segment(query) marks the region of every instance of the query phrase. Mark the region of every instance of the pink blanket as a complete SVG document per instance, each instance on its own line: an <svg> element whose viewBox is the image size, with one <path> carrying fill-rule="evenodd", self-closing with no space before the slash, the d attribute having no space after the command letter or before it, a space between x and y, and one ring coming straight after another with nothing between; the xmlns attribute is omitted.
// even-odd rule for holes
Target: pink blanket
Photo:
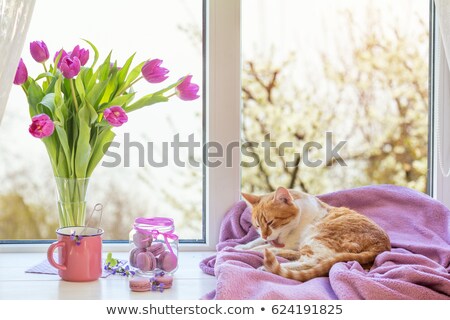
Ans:
<svg viewBox="0 0 450 320"><path fill-rule="evenodd" d="M203 299L382 299L450 299L450 212L445 206L426 195L403 187L384 185L365 187L341 191L320 196L323 201L335 206L345 206L358 211L376 221L390 236L393 251L383 253L379 255L370 271L365 271L357 262L337 263L331 269L328 277L315 278L304 283L283 278L273 274L257 270L262 265L263 259L261 254L254 252L237 250L233 248L236 244L245 243L255 238L257 234L250 222L250 210L243 201L237 203L226 215L222 223L217 255L201 262L200 267L206 273L215 275L217 279L216 290L206 295Z"/></svg>

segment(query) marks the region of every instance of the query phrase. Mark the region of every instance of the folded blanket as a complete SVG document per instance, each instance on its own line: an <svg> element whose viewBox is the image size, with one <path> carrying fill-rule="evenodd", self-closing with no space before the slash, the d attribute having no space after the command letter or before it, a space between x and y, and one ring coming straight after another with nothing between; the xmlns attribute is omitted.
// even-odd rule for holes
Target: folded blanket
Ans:
<svg viewBox="0 0 450 320"><path fill-rule="evenodd" d="M235 245L248 242L259 236L251 224L251 213L245 202L240 201L227 213L222 223L220 233L220 241L217 247L218 254L201 262L200 267L205 272L216 276L217 280L216 290L206 295L203 299L428 299L450 299L450 212L444 205L424 194L407 188L389 185L379 185L346 190L319 196L322 201L334 206L345 206L355 210L371 218L387 232L391 240L392 250L379 255L370 271L365 271L358 262L336 263L331 269L328 277L316 278L303 283L258 270L264 261L261 253L233 249Z"/></svg>

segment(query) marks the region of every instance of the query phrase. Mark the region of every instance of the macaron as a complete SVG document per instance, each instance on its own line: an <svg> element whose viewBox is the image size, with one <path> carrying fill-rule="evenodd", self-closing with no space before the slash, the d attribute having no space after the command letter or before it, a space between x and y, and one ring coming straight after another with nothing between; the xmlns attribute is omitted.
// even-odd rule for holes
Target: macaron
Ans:
<svg viewBox="0 0 450 320"><path fill-rule="evenodd" d="M129 286L131 290L137 292L141 292L150 291L151 289L152 283L148 278L138 277L134 277L129 280Z"/></svg>
<svg viewBox="0 0 450 320"><path fill-rule="evenodd" d="M147 252L151 252L156 258L158 256L165 251L165 247L163 243L159 242L155 242L157 243L153 243L150 247L147 248Z"/></svg>
<svg viewBox="0 0 450 320"><path fill-rule="evenodd" d="M138 254L142 252L146 252L147 251L143 248L135 248L130 251L130 253L129 262L132 267L137 267L136 262L136 258Z"/></svg>
<svg viewBox="0 0 450 320"><path fill-rule="evenodd" d="M136 267L142 271L145 272L151 271L155 269L157 265L155 256L150 252L142 252L137 254L136 261Z"/></svg>
<svg viewBox="0 0 450 320"><path fill-rule="evenodd" d="M159 268L167 272L170 272L174 270L177 266L178 260L176 255L175 254L168 251L164 251L158 258L158 263L157 261L158 268Z"/></svg>
<svg viewBox="0 0 450 320"><path fill-rule="evenodd" d="M153 240L151 235L144 234L139 232L135 232L133 236L133 241L134 245L138 248L147 248L151 246Z"/></svg>
<svg viewBox="0 0 450 320"><path fill-rule="evenodd" d="M160 276L156 276L155 279L158 284L162 284L163 285L163 289L168 289L172 287L173 281L173 277L169 275L164 275Z"/></svg>

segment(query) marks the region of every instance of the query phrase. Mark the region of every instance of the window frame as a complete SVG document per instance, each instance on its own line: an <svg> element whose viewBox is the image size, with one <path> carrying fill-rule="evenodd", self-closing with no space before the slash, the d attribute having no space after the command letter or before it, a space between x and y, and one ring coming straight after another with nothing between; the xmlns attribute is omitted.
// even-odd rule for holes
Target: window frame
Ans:
<svg viewBox="0 0 450 320"><path fill-rule="evenodd" d="M450 178L447 173L450 173L450 157L445 158L444 155L450 155L450 141L447 137L450 132L450 91L444 89L450 87L450 72L448 62L445 55L440 31L438 23L438 18L435 12L434 0L430 0L430 96L429 100L430 108L430 123L429 148L430 152L429 163L429 176L431 177L429 185L429 193L432 197L441 202L450 209ZM439 141L436 135L437 126L439 126ZM444 157L441 163L440 156ZM440 153L437 148L441 148Z"/></svg>

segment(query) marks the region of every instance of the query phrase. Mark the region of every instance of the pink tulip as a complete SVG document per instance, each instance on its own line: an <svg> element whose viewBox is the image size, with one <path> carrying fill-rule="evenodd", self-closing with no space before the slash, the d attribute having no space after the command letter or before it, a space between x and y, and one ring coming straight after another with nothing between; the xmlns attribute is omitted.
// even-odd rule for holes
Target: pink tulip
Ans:
<svg viewBox="0 0 450 320"><path fill-rule="evenodd" d="M189 75L175 88L177 96L182 100L186 101L193 100L199 98L199 95L197 94L199 90L199 86L190 82L192 78L192 75Z"/></svg>
<svg viewBox="0 0 450 320"><path fill-rule="evenodd" d="M80 71L81 63L80 65L80 60L76 57L74 56L73 58L67 55L63 58L59 67L60 70L65 78L70 79L74 78Z"/></svg>
<svg viewBox="0 0 450 320"><path fill-rule="evenodd" d="M54 131L55 127L53 122L47 114L40 114L33 117L31 125L29 127L29 131L32 136L39 139L47 137L52 135Z"/></svg>
<svg viewBox="0 0 450 320"><path fill-rule="evenodd" d="M23 58L21 58L18 65L13 83L17 85L21 85L25 83L26 82L28 78L28 74L27 69L22 59Z"/></svg>
<svg viewBox="0 0 450 320"><path fill-rule="evenodd" d="M57 67L59 68L64 57L68 55L66 51L63 49L60 50L55 53L55 55L53 61L55 62L57 58L61 51L62 51L62 54L58 63Z"/></svg>
<svg viewBox="0 0 450 320"><path fill-rule="evenodd" d="M72 57L70 58L77 57L80 61L81 66L84 66L87 62L89 58L89 50L82 48L80 50L80 46L78 45L74 47L74 49L68 54Z"/></svg>
<svg viewBox="0 0 450 320"><path fill-rule="evenodd" d="M30 52L34 60L40 63L42 63L48 60L49 58L49 53L48 49L46 45L43 41L35 41L30 43Z"/></svg>
<svg viewBox="0 0 450 320"><path fill-rule="evenodd" d="M119 106L112 106L112 107L105 109L103 113L104 117L110 125L114 126L115 127L119 127L121 126L128 121L128 117L125 111Z"/></svg>
<svg viewBox="0 0 450 320"><path fill-rule="evenodd" d="M154 60L147 61L142 68L141 72L143 76L148 82L153 83L159 83L163 81L169 77L165 75L170 71L168 69L160 67L163 61L159 59L152 59Z"/></svg>

